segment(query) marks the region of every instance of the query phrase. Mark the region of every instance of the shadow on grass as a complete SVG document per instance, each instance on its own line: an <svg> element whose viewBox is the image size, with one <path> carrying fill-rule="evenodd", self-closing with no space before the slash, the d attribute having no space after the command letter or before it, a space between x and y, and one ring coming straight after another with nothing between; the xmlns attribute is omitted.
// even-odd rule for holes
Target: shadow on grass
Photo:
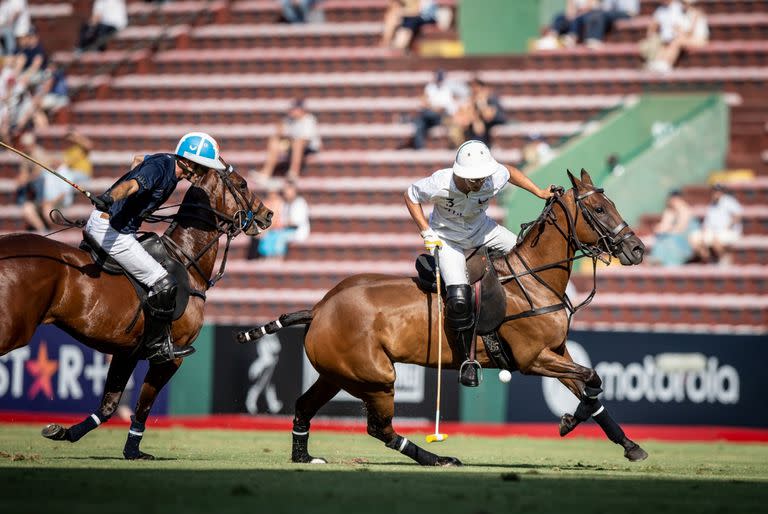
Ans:
<svg viewBox="0 0 768 514"><path fill-rule="evenodd" d="M51 510L82 514L101 513L106 509L112 514L122 512L168 512L183 508L185 514L243 512L289 513L310 511L314 513L363 512L367 514L409 512L450 514L455 513L505 512L514 507L528 514L551 512L588 513L618 511L622 514L672 512L678 513L759 512L768 501L768 487L761 481L682 480L660 477L644 478L585 475L581 477L503 472L444 473L439 470L433 472L395 471L386 471L370 465L368 473L357 473L359 469L339 470L317 467L273 470L183 469L147 469L138 464L121 469L68 469L21 466L0 469L0 489L4 512L37 512ZM503 468L538 468L530 464Z"/></svg>

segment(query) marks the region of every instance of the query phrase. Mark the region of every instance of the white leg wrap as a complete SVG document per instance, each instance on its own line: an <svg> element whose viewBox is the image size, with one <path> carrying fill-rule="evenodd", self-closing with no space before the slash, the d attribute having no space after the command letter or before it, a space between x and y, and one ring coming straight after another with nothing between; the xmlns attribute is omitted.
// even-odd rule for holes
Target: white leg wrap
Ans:
<svg viewBox="0 0 768 514"><path fill-rule="evenodd" d="M96 414L91 414L91 418L95 421L97 426L98 426L101 424L101 420L99 418Z"/></svg>
<svg viewBox="0 0 768 514"><path fill-rule="evenodd" d="M298 436L303 436L308 435L309 431L302 432L292 431L292 434Z"/></svg>
<svg viewBox="0 0 768 514"><path fill-rule="evenodd" d="M279 319L276 319L275 321L275 325L277 326L278 329L284 328L283 327Z"/></svg>
<svg viewBox="0 0 768 514"><path fill-rule="evenodd" d="M604 406L601 405L601 406L597 411L592 414L593 417L600 414L600 413L604 411Z"/></svg>
<svg viewBox="0 0 768 514"><path fill-rule="evenodd" d="M251 339L248 331L246 331L244 336L246 341L250 341Z"/></svg>
<svg viewBox="0 0 768 514"><path fill-rule="evenodd" d="M135 436L139 437L143 437L143 432L136 431L131 429L129 429L129 434Z"/></svg>
<svg viewBox="0 0 768 514"><path fill-rule="evenodd" d="M402 453L403 451L406 447L408 443L408 442L407 438L403 437L399 449L398 447L398 451Z"/></svg>
<svg viewBox="0 0 768 514"><path fill-rule="evenodd" d="M262 336L267 334L266 330L266 326L262 326L261 328L260 326L261 333L262 331Z"/></svg>

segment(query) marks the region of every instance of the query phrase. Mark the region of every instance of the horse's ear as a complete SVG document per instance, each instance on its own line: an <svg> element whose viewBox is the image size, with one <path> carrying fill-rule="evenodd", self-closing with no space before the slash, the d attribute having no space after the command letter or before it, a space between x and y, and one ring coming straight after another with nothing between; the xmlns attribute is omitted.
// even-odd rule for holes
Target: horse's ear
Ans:
<svg viewBox="0 0 768 514"><path fill-rule="evenodd" d="M577 180L568 168L567 170L567 174L574 188L578 189L580 184L579 183L578 178Z"/></svg>
<svg viewBox="0 0 768 514"><path fill-rule="evenodd" d="M589 174L583 167L581 170L581 180L583 183L594 187L593 183Z"/></svg>

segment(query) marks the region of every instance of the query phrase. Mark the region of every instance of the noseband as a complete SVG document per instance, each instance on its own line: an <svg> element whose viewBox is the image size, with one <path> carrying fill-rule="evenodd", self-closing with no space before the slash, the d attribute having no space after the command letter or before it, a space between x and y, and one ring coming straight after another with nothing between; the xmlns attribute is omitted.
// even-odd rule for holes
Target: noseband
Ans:
<svg viewBox="0 0 768 514"><path fill-rule="evenodd" d="M593 194L605 192L602 188L595 188L575 197L575 201L586 221L592 229L598 236L598 241L596 246L601 247L606 252L613 256L617 256L620 250L620 245L625 241L635 235L633 231L629 230L622 236L618 235L626 228L628 228L628 224L623 220L612 229L608 227L598 219L593 212L584 205L583 200Z"/></svg>

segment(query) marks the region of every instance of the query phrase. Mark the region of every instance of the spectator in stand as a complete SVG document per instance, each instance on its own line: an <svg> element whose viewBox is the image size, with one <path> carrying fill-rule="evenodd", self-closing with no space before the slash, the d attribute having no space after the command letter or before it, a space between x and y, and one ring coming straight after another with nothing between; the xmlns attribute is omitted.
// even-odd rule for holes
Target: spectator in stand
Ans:
<svg viewBox="0 0 768 514"><path fill-rule="evenodd" d="M310 231L309 210L306 200L298 194L296 183L291 180L286 180L280 197L272 198L268 196L264 203L270 206L274 213L272 226L260 239L258 250L260 256L267 258L275 258L282 259L287 252L288 243L307 240ZM277 226L275 226L275 218L277 218Z"/></svg>
<svg viewBox="0 0 768 514"><path fill-rule="evenodd" d="M730 264L730 257L727 253L728 246L739 240L742 235L742 219L743 207L734 197L730 195L726 187L720 184L715 184L712 189L711 201L707 209L701 228L690 234L690 242L699 260L705 263L710 262L725 264Z"/></svg>
<svg viewBox="0 0 768 514"><path fill-rule="evenodd" d="M438 7L435 0L392 0L385 14L381 45L383 47L396 49L402 51L407 51L410 47L414 37L418 35L422 26L437 23Z"/></svg>
<svg viewBox="0 0 768 514"><path fill-rule="evenodd" d="M648 26L646 39L640 43L641 52L646 59L648 69L660 72L668 72L671 68L667 67L663 61L657 60L666 46L670 45L675 38L683 17L683 9L681 3L677 0L661 0L661 4L654 12L651 22Z"/></svg>
<svg viewBox="0 0 768 514"><path fill-rule="evenodd" d="M639 0L602 0L601 6L585 14L583 19L584 39L585 45L591 48L596 48L601 47L606 35L612 30L616 21L633 17L639 13L640 5Z"/></svg>
<svg viewBox="0 0 768 514"><path fill-rule="evenodd" d="M285 21L292 24L297 23L304 23L308 22L312 10L317 2L317 0L281 0L283 17Z"/></svg>
<svg viewBox="0 0 768 514"><path fill-rule="evenodd" d="M270 179L279 161L288 158L289 162L287 176L294 179L300 176L305 156L319 151L322 145L316 117L307 111L303 99L296 99L282 122L277 126L277 133L269 138L265 162L260 174L262 180Z"/></svg>
<svg viewBox="0 0 768 514"><path fill-rule="evenodd" d="M69 144L63 152L62 159L62 166L66 168L73 181L81 185L86 185L91 181L93 173L93 166L90 158L90 154L93 148L93 143L91 139L75 131L71 131L66 135L66 140Z"/></svg>
<svg viewBox="0 0 768 514"><path fill-rule="evenodd" d="M31 28L31 20L29 8L26 0L2 0L0 3L0 34L2 38L3 52L6 55L13 55L16 50L16 39L30 32Z"/></svg>
<svg viewBox="0 0 768 514"><path fill-rule="evenodd" d="M425 145L427 134L430 129L444 122L450 124L454 116L469 95L468 88L464 82L446 80L444 70L437 70L434 75L434 80L425 86L421 109L414 120L414 135L399 146L400 149L407 148L422 149Z"/></svg>
<svg viewBox="0 0 768 514"><path fill-rule="evenodd" d="M275 257L281 257L285 254L287 243L283 243L285 232L283 217L284 202L277 187L273 186L268 189L264 202L273 212L272 222L269 230L264 233L255 241L257 244L257 253L260 258L269 259Z"/></svg>
<svg viewBox="0 0 768 514"><path fill-rule="evenodd" d="M624 166L621 163L619 155L615 153L609 155L606 161L606 164L611 175L616 176L620 176L624 174L626 170Z"/></svg>
<svg viewBox="0 0 768 514"><path fill-rule="evenodd" d="M115 33L123 29L127 26L128 22L127 12L125 0L95 0L93 5L92 14L88 22L83 25L80 32L79 42L77 48L78 52L86 51L96 49L100 51L105 51L107 40L112 37Z"/></svg>
<svg viewBox="0 0 768 514"><path fill-rule="evenodd" d="M464 140L478 140L491 147L491 127L505 123L504 112L499 98L486 83L476 76L470 83L471 97L459 109L454 118L454 125L457 129L451 131L451 141L458 147Z"/></svg>
<svg viewBox="0 0 768 514"><path fill-rule="evenodd" d="M582 40L584 35L584 26L587 16L598 8L598 4L597 0L567 0L565 11L555 16L548 31L536 44L537 50L552 50L561 47L572 47Z"/></svg>
<svg viewBox="0 0 768 514"><path fill-rule="evenodd" d="M675 66L682 52L687 49L705 46L709 40L709 29L706 14L700 9L694 6L696 0L683 0L683 13L676 27L674 38L667 44L662 47L656 55L655 60L649 65L650 69L663 73L668 72Z"/></svg>
<svg viewBox="0 0 768 514"><path fill-rule="evenodd" d="M654 228L655 241L649 257L649 263L654 265L671 266L678 266L687 262L694 253L688 240L691 234L698 229L698 223L692 214L691 209L679 190L674 190L668 194L665 208L660 221Z"/></svg>
<svg viewBox="0 0 768 514"><path fill-rule="evenodd" d="M32 124L36 130L47 127L48 119L43 106L50 89L54 84L52 71L49 67L49 59L39 40L37 34L33 30L20 38L16 57L15 72L16 80L15 101L16 109L10 127L16 132L27 130Z"/></svg>
<svg viewBox="0 0 768 514"><path fill-rule="evenodd" d="M22 73L29 76L31 84L38 84L44 79L43 74L48 67L49 61L48 56L33 28L29 32L19 37L16 55L16 73L19 77Z"/></svg>
<svg viewBox="0 0 768 514"><path fill-rule="evenodd" d="M44 196L44 178L40 169L25 158L19 162L19 173L16 180L16 204L22 206L22 215L28 226L40 233L46 229L46 225L41 215L42 204ZM47 165L51 164L50 155L38 144L34 132L27 132L21 135L19 147L21 150L40 162Z"/></svg>
<svg viewBox="0 0 768 514"><path fill-rule="evenodd" d="M549 162L555 155L554 151L540 133L534 132L528 136L528 143L525 144L522 151L525 170L529 170Z"/></svg>

